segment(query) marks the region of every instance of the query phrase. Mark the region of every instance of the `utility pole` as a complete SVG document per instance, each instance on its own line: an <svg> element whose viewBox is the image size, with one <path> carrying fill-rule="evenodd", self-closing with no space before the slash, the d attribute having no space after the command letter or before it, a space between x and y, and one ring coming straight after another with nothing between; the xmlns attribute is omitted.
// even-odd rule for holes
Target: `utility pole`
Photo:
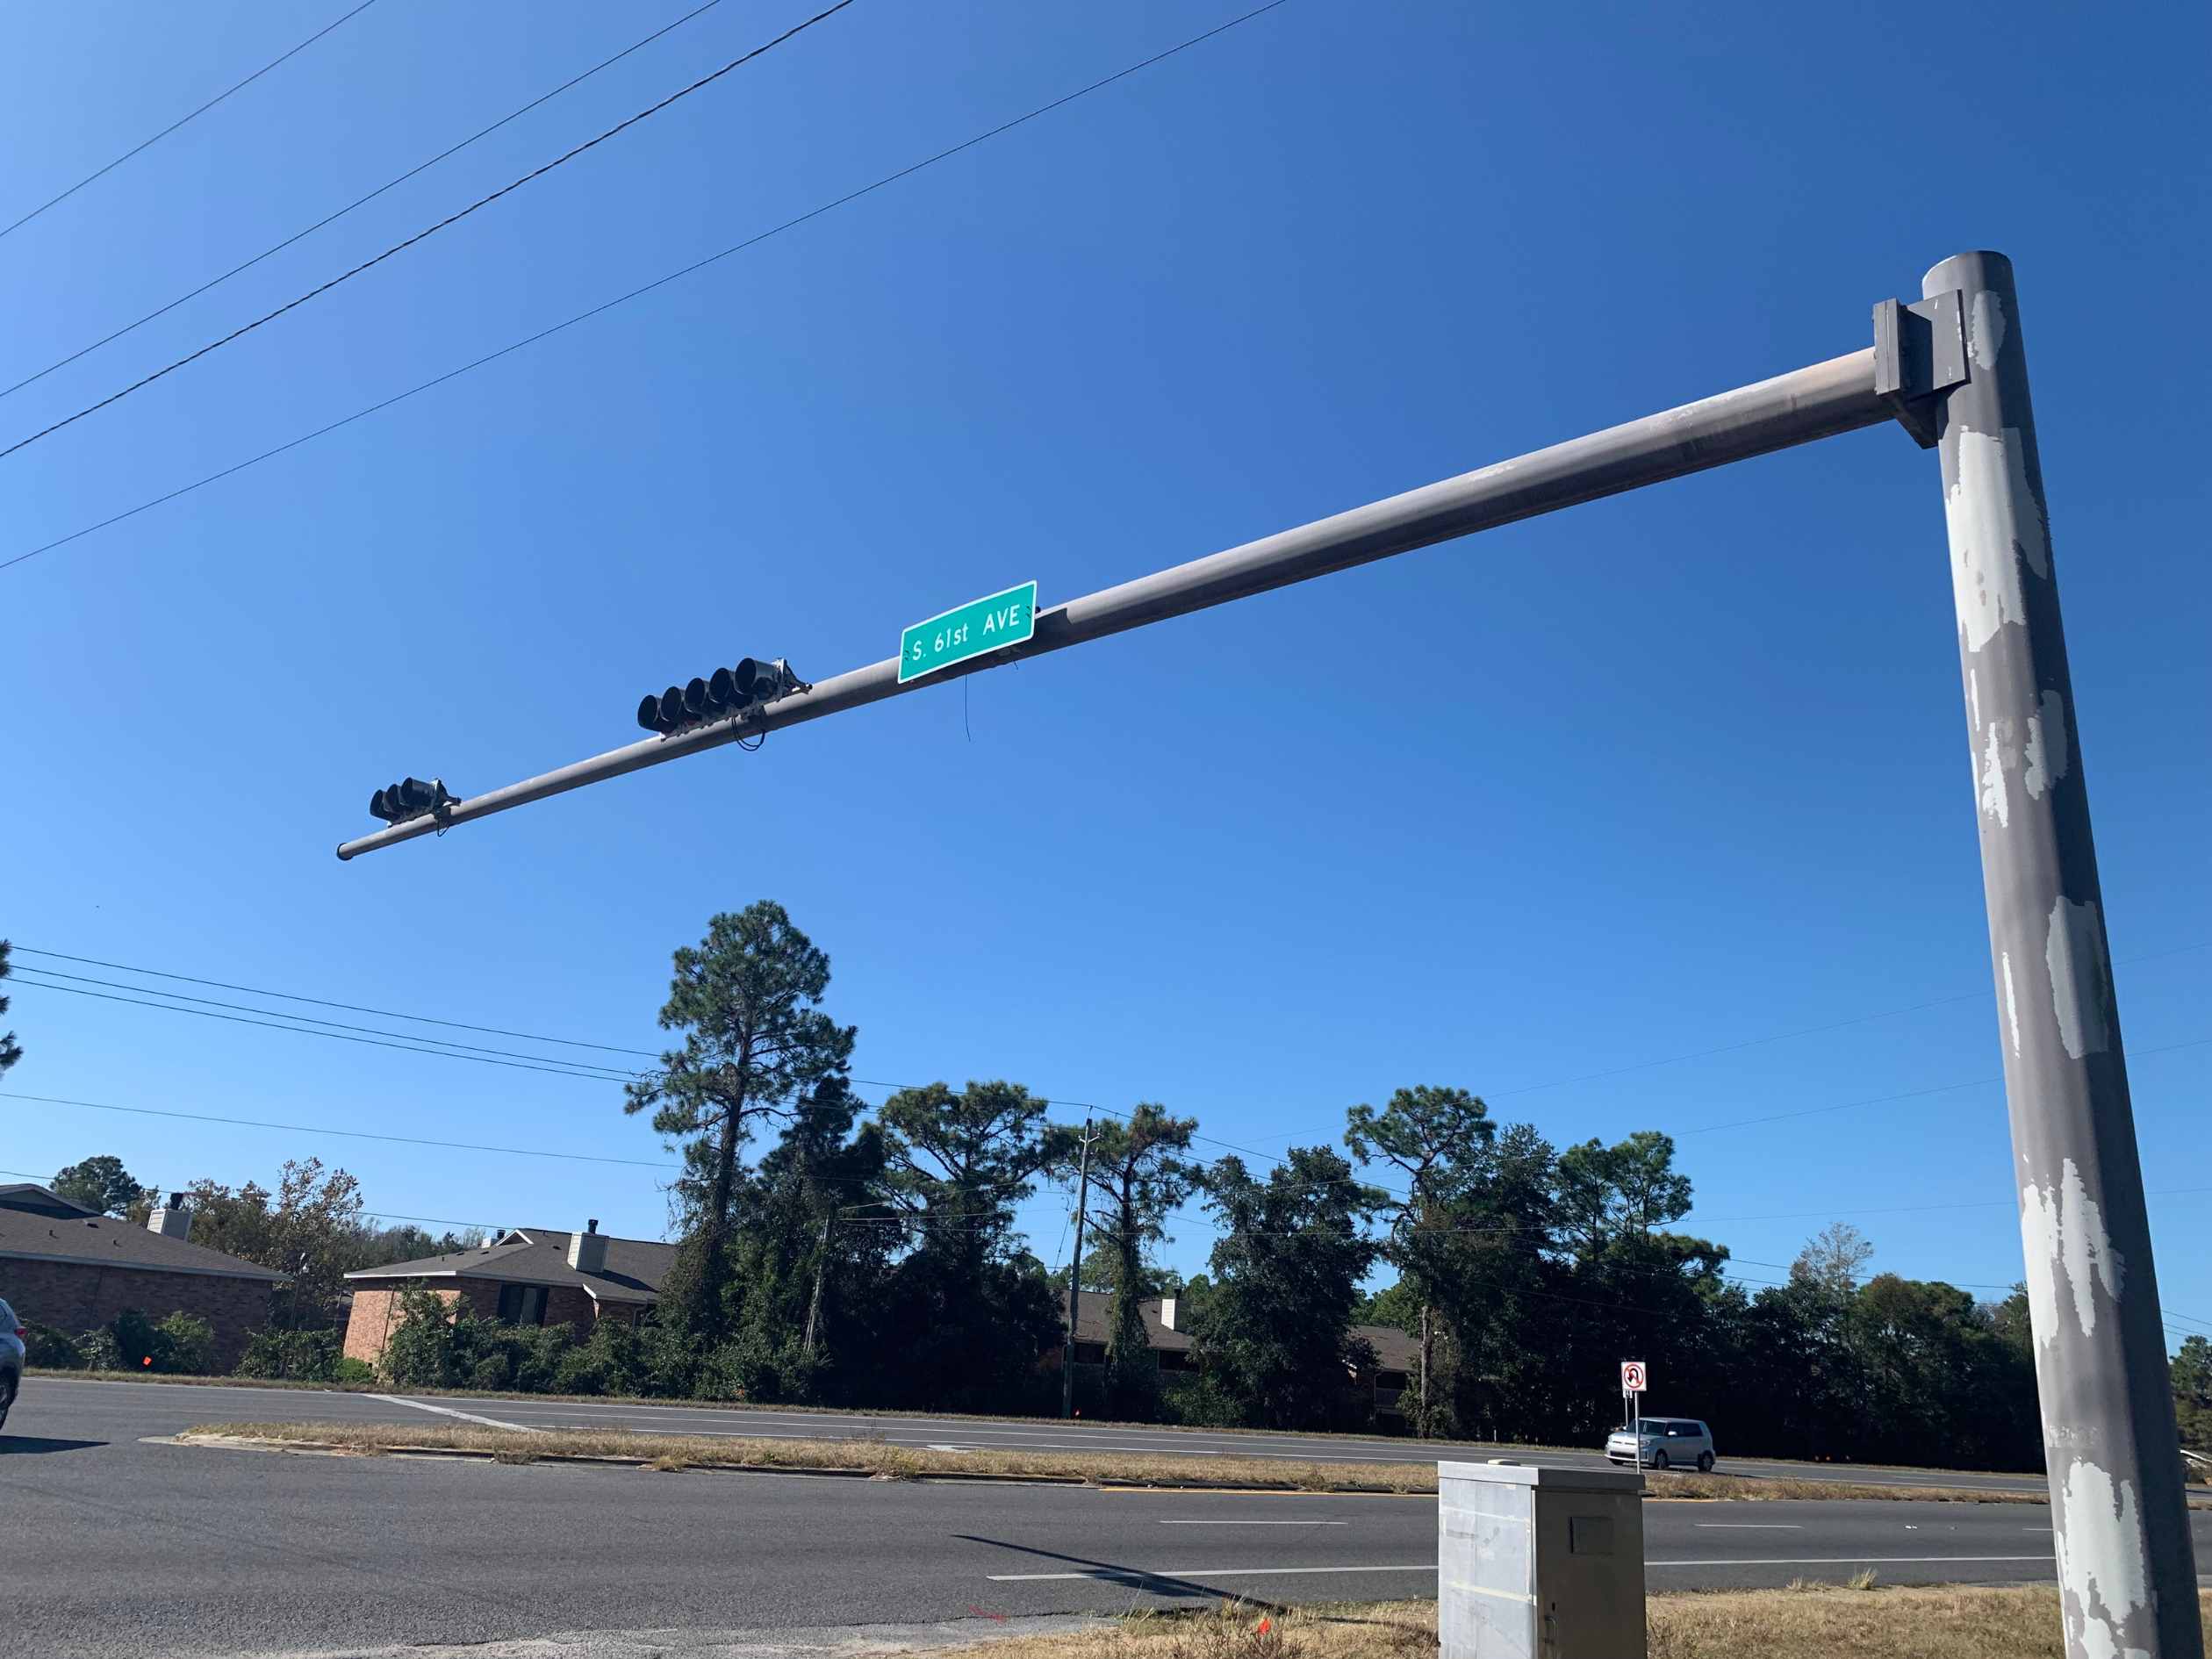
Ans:
<svg viewBox="0 0 2212 1659"><path fill-rule="evenodd" d="M1582 503L1892 420L1940 456L2007 1098L2069 1659L2202 1659L2196 1591L2153 1264L2012 271L2002 255L1973 251L1930 269L1920 301L1875 305L1871 345L1762 381L1452 477L1033 612L1032 636L922 677L901 679L901 657L885 658L760 703L463 800L400 785L402 818L340 845L348 859L603 780L914 691ZM1072 1397L1073 1329L1081 1270L1081 1206L1065 1390Z"/></svg>
<svg viewBox="0 0 2212 1659"><path fill-rule="evenodd" d="M1938 438L1998 1013L2068 1655L2196 1659L2202 1652L2191 1535L2145 1205L2013 274L2002 255L1976 251L1936 264L1923 281L1928 301L1957 298L1968 377L1943 394Z"/></svg>
<svg viewBox="0 0 2212 1659"><path fill-rule="evenodd" d="M1421 1308L1420 1323L1420 1363L1418 1401L1420 1415L1419 1438L1429 1438L1429 1403L1430 1399L1429 1381L1432 1359L1431 1319L1431 1306L1425 1301Z"/></svg>
<svg viewBox="0 0 2212 1659"><path fill-rule="evenodd" d="M1074 1256L1071 1261L1066 1313L1067 1334L1064 1347L1062 1418L1072 1418L1074 1380L1088 1194L1088 1160L1090 1147L1095 1138L1093 1120L1087 1118L1081 1146L1079 1191L1074 1225Z"/></svg>
<svg viewBox="0 0 2212 1659"><path fill-rule="evenodd" d="M813 1279L809 1307L802 1343L802 1353L809 1361L814 1357L822 1303L824 1276L835 1214L834 1210L824 1214L821 1230L816 1266Z"/></svg>

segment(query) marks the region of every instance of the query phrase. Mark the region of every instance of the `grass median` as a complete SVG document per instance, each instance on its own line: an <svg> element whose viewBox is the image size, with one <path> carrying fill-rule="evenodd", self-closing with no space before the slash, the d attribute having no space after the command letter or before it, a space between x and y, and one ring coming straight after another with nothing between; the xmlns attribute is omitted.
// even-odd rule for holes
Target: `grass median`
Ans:
<svg viewBox="0 0 2212 1659"><path fill-rule="evenodd" d="M1178 1454L985 1448L960 1451L893 1444L876 1439L803 1439L664 1434L615 1430L528 1430L463 1425L239 1423L198 1425L179 1437L190 1441L265 1444L369 1454L429 1452L472 1454L509 1463L585 1459L632 1462L657 1470L720 1469L846 1473L894 1479L976 1476L1106 1484L1213 1485L1292 1490L1423 1494L1436 1490L1433 1466L1390 1463L1324 1463L1225 1456L1196 1459Z"/></svg>
<svg viewBox="0 0 2212 1659"><path fill-rule="evenodd" d="M655 1469L722 1469L838 1472L899 1479L980 1476L1119 1485L1229 1487L1241 1490L1430 1494L1438 1490L1433 1463L1317 1462L1224 1455L1195 1458L1173 1453L992 1448L961 1450L893 1444L877 1438L810 1439L663 1434L620 1430L506 1428L459 1424L275 1423L199 1424L181 1438L205 1443L246 1443L366 1454L434 1452L521 1462L584 1459L631 1462ZM1654 1471L1646 1479L1653 1497L1752 1499L1827 1498L2036 1503L2039 1495L1935 1486L1862 1485L1818 1479L1741 1479Z"/></svg>
<svg viewBox="0 0 2212 1659"><path fill-rule="evenodd" d="M1652 1597L1648 1603L1648 1659L1826 1659L1846 1653L1855 1659L2065 1659L2058 1594L2048 1588L1804 1588L1775 1591L1684 1592ZM1414 1659L1436 1653L1436 1609L1433 1602L1398 1602L1281 1609L1235 1605L1202 1612L1138 1614L1082 1634L992 1640L959 1649L930 1649L931 1659ZM2212 1595L2201 1601L2208 1644L2212 1642Z"/></svg>

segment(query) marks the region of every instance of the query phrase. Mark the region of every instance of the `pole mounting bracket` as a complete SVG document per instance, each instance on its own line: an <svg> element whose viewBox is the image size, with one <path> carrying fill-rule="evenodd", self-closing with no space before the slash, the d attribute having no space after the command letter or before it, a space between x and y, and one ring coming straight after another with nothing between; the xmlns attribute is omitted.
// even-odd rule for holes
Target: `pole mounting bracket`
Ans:
<svg viewBox="0 0 2212 1659"><path fill-rule="evenodd" d="M1969 379L1960 292L1954 291L1907 304L1892 298L1878 302L1873 309L1876 394L1890 406L1896 419L1923 449L1935 448L1938 441L1936 395Z"/></svg>

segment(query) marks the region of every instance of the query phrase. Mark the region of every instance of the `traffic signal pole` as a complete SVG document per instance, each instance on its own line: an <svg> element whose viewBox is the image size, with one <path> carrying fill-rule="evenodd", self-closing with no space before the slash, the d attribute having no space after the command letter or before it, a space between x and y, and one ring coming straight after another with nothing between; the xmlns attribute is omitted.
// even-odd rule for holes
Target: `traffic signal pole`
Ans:
<svg viewBox="0 0 2212 1659"><path fill-rule="evenodd" d="M2001 255L1971 252L1933 268L1920 302L1877 305L1872 347L1395 496L1039 611L1033 639L901 685L894 657L736 715L651 738L399 822L339 846L343 859L637 770L911 691L1558 509L1895 419L1924 446L1940 449L2003 1053L2068 1659L2202 1659L2194 1572L2148 1229L2011 269Z"/></svg>
<svg viewBox="0 0 2212 1659"><path fill-rule="evenodd" d="M1956 255L1927 273L1924 295L1959 295L1969 377L1941 395L1940 450L2000 1029L2068 1655L2194 1656L2202 1653L2194 1567L2145 1201L2122 1042L2013 274L2000 254Z"/></svg>
<svg viewBox="0 0 2212 1659"><path fill-rule="evenodd" d="M1871 348L1459 476L1040 610L1032 640L901 685L895 657L845 672L742 715L639 742L463 801L339 845L342 860L707 749L871 704L896 695L1529 517L1888 420L1892 409L1875 390L1875 351Z"/></svg>

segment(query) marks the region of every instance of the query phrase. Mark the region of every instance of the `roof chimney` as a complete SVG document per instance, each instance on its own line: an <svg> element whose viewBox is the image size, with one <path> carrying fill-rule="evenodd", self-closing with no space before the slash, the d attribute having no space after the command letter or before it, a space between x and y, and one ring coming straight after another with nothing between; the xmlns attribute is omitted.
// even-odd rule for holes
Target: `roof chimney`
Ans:
<svg viewBox="0 0 2212 1659"><path fill-rule="evenodd" d="M151 1210L147 1220L148 1230L158 1234L183 1240L189 1238L192 1214L183 1207L184 1194L172 1191L166 1204Z"/></svg>
<svg viewBox="0 0 2212 1659"><path fill-rule="evenodd" d="M586 1232L572 1234L567 1254L568 1265L580 1272L594 1274L605 1272L607 1237L600 1233L597 1217L588 1220Z"/></svg>
<svg viewBox="0 0 2212 1659"><path fill-rule="evenodd" d="M1165 1330L1173 1331L1176 1330L1175 1321L1177 1308L1177 1297L1167 1296L1161 1299L1160 1306L1160 1323Z"/></svg>

